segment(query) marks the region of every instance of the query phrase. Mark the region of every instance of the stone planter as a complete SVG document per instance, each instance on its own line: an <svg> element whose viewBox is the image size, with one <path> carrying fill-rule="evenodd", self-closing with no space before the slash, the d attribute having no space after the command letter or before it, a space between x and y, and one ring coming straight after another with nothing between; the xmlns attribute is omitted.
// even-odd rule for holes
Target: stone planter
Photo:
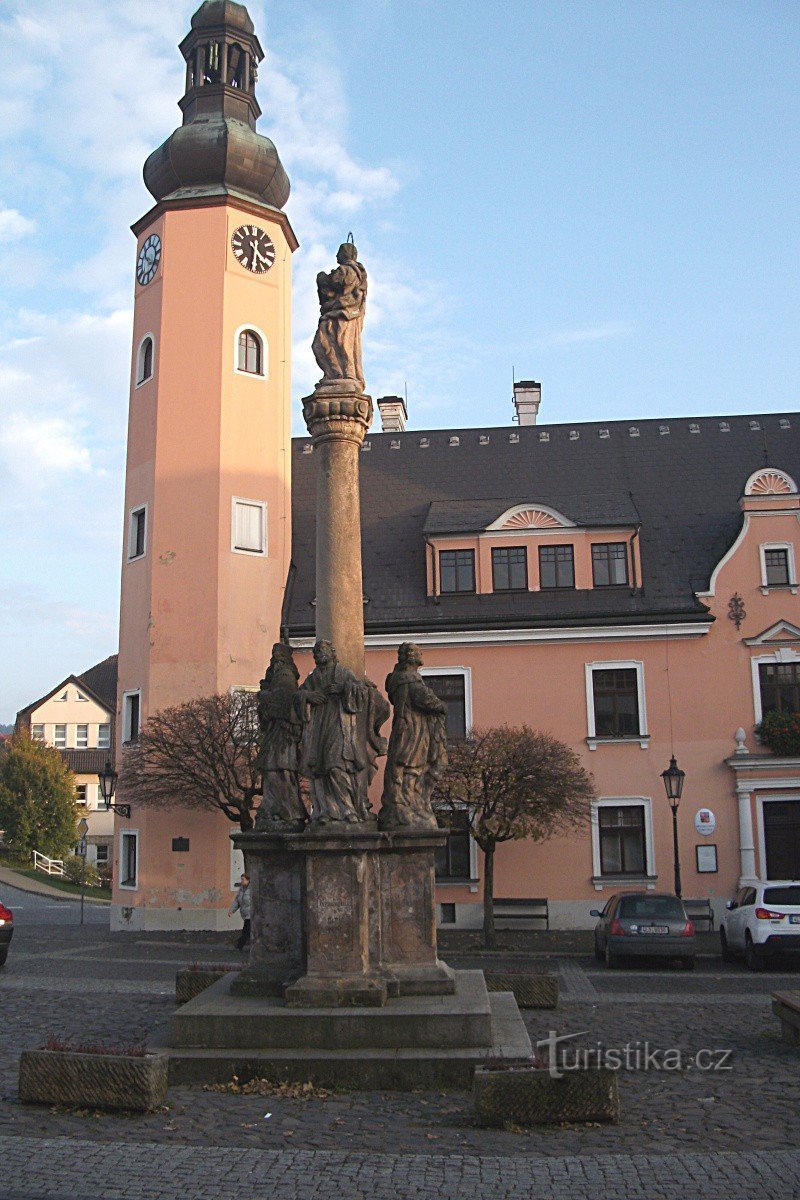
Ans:
<svg viewBox="0 0 800 1200"><path fill-rule="evenodd" d="M559 982L557 977L543 974L525 974L521 973L484 971L487 988L490 992L508 991L513 993L519 1008L544 1009L553 1009L557 1007L559 998Z"/></svg>
<svg viewBox="0 0 800 1200"><path fill-rule="evenodd" d="M208 965L201 968L182 968L176 974L176 1001L179 1005L185 1003L201 993L215 982L222 976L230 972L241 971L243 967L239 964L220 964L218 965Z"/></svg>
<svg viewBox="0 0 800 1200"><path fill-rule="evenodd" d="M109 1110L150 1111L162 1105L167 1089L167 1056L152 1054L134 1056L54 1050L24 1050L21 1055L19 1078L19 1099L21 1103L41 1103Z"/></svg>
<svg viewBox="0 0 800 1200"><path fill-rule="evenodd" d="M596 1122L615 1123L619 1120L618 1078L614 1071L603 1069L564 1071L562 1078L553 1078L547 1070L528 1066L507 1069L477 1068L474 1076L473 1097L477 1124L484 1126L524 1126Z"/></svg>

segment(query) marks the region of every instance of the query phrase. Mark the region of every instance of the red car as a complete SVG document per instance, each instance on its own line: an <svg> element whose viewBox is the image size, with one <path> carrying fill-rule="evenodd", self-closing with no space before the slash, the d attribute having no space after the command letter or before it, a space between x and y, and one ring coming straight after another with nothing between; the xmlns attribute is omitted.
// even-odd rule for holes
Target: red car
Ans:
<svg viewBox="0 0 800 1200"><path fill-rule="evenodd" d="M13 913L0 901L0 967L5 963L13 934Z"/></svg>

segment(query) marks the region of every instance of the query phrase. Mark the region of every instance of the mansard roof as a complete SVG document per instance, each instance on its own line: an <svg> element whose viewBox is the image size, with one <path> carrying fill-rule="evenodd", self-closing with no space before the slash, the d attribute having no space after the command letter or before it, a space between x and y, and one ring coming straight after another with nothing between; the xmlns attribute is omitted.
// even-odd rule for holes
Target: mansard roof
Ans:
<svg viewBox="0 0 800 1200"><path fill-rule="evenodd" d="M707 610L695 593L706 589L714 567L736 538L743 521L738 502L751 475L766 465L800 478L800 413L724 416L369 434L360 456L366 632L414 632L442 630L707 620ZM426 537L483 530L513 507L541 505L581 526L639 528L643 579L635 589L426 596ZM315 462L308 437L293 442L293 558L297 570L286 602L286 619L293 636L313 633Z"/></svg>

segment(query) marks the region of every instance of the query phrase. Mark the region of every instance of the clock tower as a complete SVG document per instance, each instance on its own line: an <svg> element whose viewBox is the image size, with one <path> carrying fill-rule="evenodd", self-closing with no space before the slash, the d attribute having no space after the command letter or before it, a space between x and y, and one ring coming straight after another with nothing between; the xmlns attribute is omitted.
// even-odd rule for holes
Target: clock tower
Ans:
<svg viewBox="0 0 800 1200"><path fill-rule="evenodd" d="M232 0L206 0L192 18L190 31L179 47L186 62L186 91L180 102L184 123L145 161L144 180L156 203L132 228L137 239L133 347L128 432L120 624L118 745L133 738L149 713L198 697L256 686L279 634L280 612L291 552L290 463L290 364L291 256L298 244L283 209L290 185L273 143L255 131L260 110L254 89L263 52L246 8ZM112 925L118 928L227 928L231 891L230 823L218 812L145 810L134 805L130 819L117 818Z"/></svg>

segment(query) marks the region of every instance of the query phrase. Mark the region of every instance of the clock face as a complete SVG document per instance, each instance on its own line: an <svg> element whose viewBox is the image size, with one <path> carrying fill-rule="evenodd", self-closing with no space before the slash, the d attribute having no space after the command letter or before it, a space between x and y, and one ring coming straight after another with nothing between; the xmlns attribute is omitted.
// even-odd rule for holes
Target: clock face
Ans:
<svg viewBox="0 0 800 1200"><path fill-rule="evenodd" d="M139 283L144 286L152 280L156 273L161 257L161 241L158 235L152 233L143 244L137 259L136 276Z"/></svg>
<svg viewBox="0 0 800 1200"><path fill-rule="evenodd" d="M260 274L265 273L274 264L276 251L273 243L265 231L256 225L242 225L235 230L231 240L232 251L238 262L249 271Z"/></svg>

